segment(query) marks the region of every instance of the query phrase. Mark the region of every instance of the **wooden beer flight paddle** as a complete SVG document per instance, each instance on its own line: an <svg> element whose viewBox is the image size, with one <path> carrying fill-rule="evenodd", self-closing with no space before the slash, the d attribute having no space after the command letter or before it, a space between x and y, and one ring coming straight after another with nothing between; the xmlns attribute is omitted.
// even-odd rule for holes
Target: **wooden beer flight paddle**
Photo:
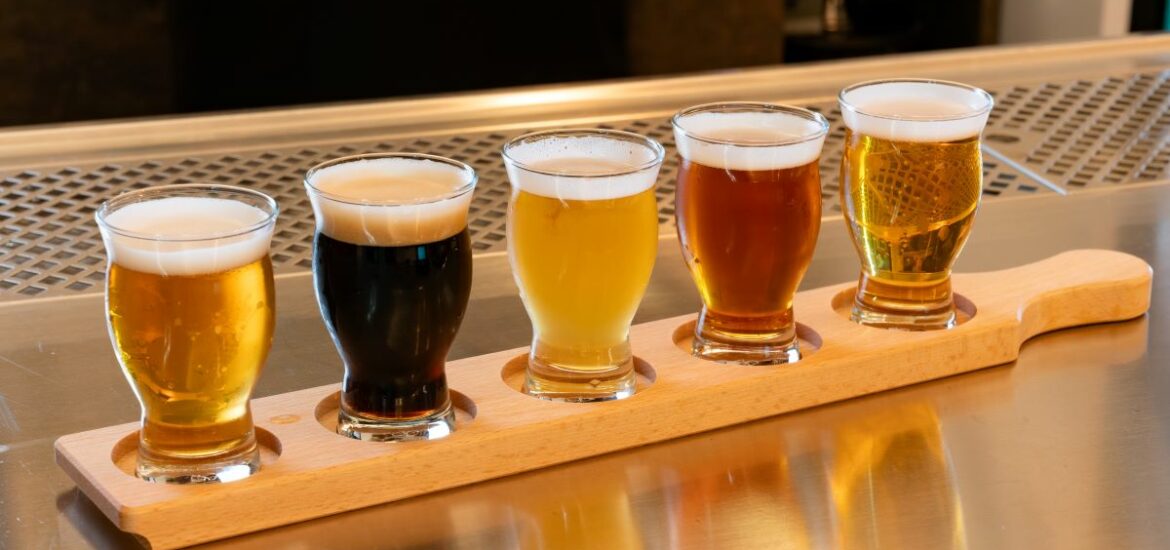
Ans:
<svg viewBox="0 0 1170 550"><path fill-rule="evenodd" d="M124 424L61 437L55 444L57 462L118 528L146 537L155 548L181 547L429 493L1011 362L1017 358L1021 344L1034 335L1068 327L1140 317L1149 308L1152 276L1150 265L1135 256L1108 250L1076 250L1025 266L995 272L954 275L961 324L950 331L902 332L860 326L848 320L854 282L798 293L795 305L805 359L795 364L763 367L716 364L693 358L687 352L693 314L633 326L630 341L640 360L638 393L626 400L588 404L541 401L519 393L527 349L521 348L450 362L446 369L459 413L457 432L444 439L429 442L373 443L347 439L330 431L336 420L337 384L258 399L252 403L258 438L264 448L263 469L256 475L235 483L181 486L146 483L133 476L138 423Z"/></svg>

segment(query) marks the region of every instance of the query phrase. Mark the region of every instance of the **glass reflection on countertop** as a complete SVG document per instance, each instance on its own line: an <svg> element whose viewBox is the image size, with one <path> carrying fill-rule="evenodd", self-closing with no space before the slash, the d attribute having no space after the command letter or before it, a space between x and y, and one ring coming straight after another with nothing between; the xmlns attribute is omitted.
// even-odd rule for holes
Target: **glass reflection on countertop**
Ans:
<svg viewBox="0 0 1170 550"><path fill-rule="evenodd" d="M961 504L952 467L943 444L937 413L930 404L919 402L902 404L867 415L834 430L828 438L831 451L823 454L828 456L829 485L837 536L833 546L845 548L967 548Z"/></svg>
<svg viewBox="0 0 1170 550"><path fill-rule="evenodd" d="M751 423L225 541L235 548L878 548L1038 547L1046 540L1082 546L1088 529L1101 529L1114 539L1145 545L1158 530L1133 529L1157 512L1136 506L1160 495L1157 472L1139 482L1118 479L1131 456L1112 452L1136 433L1147 434L1146 454L1164 457L1165 441L1147 435L1165 428L1161 416L1136 425L1131 410L1140 405L1116 381L1149 373L1131 366L1142 362L1149 342L1146 319L1057 332L1024 346L1020 365L1001 367ZM1074 522L1042 522L1032 511L1051 508ZM1077 471L1085 483L1066 483L1069 471ZM1032 445L1020 448L1012 443L1022 438ZM998 529L974 529L973 525L998 525Z"/></svg>
<svg viewBox="0 0 1170 550"><path fill-rule="evenodd" d="M818 410L818 422L802 425L777 419L742 426L734 431L702 436L718 440L719 444L702 446L699 451L680 454L668 444L654 449L652 458L643 453L645 462L657 462L670 468L645 468L645 475L659 475L657 483L647 479L642 484L654 490L633 493L631 500L638 525L656 527L655 533L642 532L645 548L730 547L809 548L967 548L961 502L952 466L946 451L939 418L932 402L897 394L886 407L857 402L843 408Z"/></svg>
<svg viewBox="0 0 1170 550"><path fill-rule="evenodd" d="M815 414L779 417L628 451L231 539L231 548L516 548L561 549L620 548L643 549L712 547L731 548L967 548L963 509L935 405L917 392L895 392L882 401L861 400L815 410Z"/></svg>

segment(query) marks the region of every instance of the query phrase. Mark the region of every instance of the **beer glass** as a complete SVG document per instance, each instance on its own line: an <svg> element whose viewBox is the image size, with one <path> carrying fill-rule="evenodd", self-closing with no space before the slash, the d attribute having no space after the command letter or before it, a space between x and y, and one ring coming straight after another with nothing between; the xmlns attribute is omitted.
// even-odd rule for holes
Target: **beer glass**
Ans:
<svg viewBox="0 0 1170 550"><path fill-rule="evenodd" d="M337 432L351 438L369 441L394 441L442 438L454 429L454 414L445 376L445 359L462 321L470 295L472 275L472 251L467 225L468 210L477 178L473 168L453 160L425 154L390 153L358 155L327 161L309 170L304 181L317 220L313 254L314 283L321 314L344 365Z"/></svg>
<svg viewBox="0 0 1170 550"><path fill-rule="evenodd" d="M913 79L862 82L840 91L839 101L846 132L840 175L840 194L848 229L861 260L861 272L851 315L854 322L877 327L917 330L942 329L954 326L955 314L950 278L951 269L971 230L982 190L982 168L980 137L993 105L992 97L981 89L954 82Z"/></svg>
<svg viewBox="0 0 1170 550"><path fill-rule="evenodd" d="M677 113L672 120L680 162L676 191L676 224L683 255L704 303L694 331L692 351L695 356L713 361L755 365L789 363L800 359L793 305L796 291L812 259L820 227L821 195L818 161L829 124L821 114L794 107L761 103L721 103L696 106Z"/></svg>
<svg viewBox="0 0 1170 550"><path fill-rule="evenodd" d="M635 374L628 336L630 325L648 283L656 256L658 225L654 184L665 153L661 145L651 139L622 131L585 129L544 131L520 136L504 146L503 155L512 188L507 224L509 256L514 276L534 329L524 386L525 393L548 400L587 402L626 398L635 392Z"/></svg>
<svg viewBox="0 0 1170 550"><path fill-rule="evenodd" d="M248 400L269 351L274 327L274 289L269 247L278 208L273 199L258 192L229 186L193 184L153 187L122 194L103 203L95 214L108 255L106 298L110 334L118 359L142 407L136 474L152 482L182 483L225 482L246 477L257 471L260 459Z"/></svg>

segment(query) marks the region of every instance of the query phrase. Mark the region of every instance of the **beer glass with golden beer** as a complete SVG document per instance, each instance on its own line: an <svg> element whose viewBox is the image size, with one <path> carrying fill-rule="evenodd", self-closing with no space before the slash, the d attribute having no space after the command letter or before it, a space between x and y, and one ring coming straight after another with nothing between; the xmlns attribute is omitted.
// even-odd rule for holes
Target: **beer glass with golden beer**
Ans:
<svg viewBox="0 0 1170 550"><path fill-rule="evenodd" d="M455 416L445 374L445 362L469 302L472 276L472 256L467 217L477 177L472 167L454 160L426 154L392 153L349 156L322 163L306 173L305 185L312 203L317 226L313 256L314 283L322 315L345 368L340 400L338 434L367 441L429 440L445 437L455 429Z"/></svg>
<svg viewBox="0 0 1170 550"><path fill-rule="evenodd" d="M811 261L820 228L821 194L818 161L829 125L821 114L800 108L762 103L723 103L693 106L676 114L672 120L680 161L676 191L676 225L683 254L704 304L695 327L692 354L708 360L752 365L790 363L800 359L793 308L794 295Z"/></svg>
<svg viewBox="0 0 1170 550"><path fill-rule="evenodd" d="M249 476L259 468L260 459L248 400L269 351L274 328L274 288L269 246L278 210L275 200L258 192L229 186L192 184L148 188L120 195L102 204L96 215L108 256L106 298L110 334L118 359L141 405L137 476L148 481L172 483L228 482Z"/></svg>
<svg viewBox="0 0 1170 550"><path fill-rule="evenodd" d="M507 219L508 247L512 269L533 326L533 338L523 391L542 399L581 402L626 398L635 392L635 371L628 336L630 325L648 283L656 256L658 227L654 184L664 156L663 146L651 139L619 130L551 130L520 136L504 146L503 155L513 190Z"/></svg>
<svg viewBox="0 0 1170 550"><path fill-rule="evenodd" d="M840 193L848 229L860 258L862 268L851 316L854 321L869 326L915 330L944 329L955 325L955 311L950 279L951 268L969 235L982 192L982 167L980 136L993 105L993 98L983 90L960 83L914 79L899 79L859 83L840 91L839 100L846 133L840 176Z"/></svg>

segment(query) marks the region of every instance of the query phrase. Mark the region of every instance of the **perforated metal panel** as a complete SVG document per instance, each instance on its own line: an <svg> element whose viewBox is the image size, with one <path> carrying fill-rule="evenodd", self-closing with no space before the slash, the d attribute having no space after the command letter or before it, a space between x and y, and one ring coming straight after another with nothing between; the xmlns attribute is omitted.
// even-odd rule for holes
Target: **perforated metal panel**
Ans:
<svg viewBox="0 0 1170 550"><path fill-rule="evenodd" d="M509 189L499 150L519 130L399 141L368 142L315 148L279 149L202 157L155 158L120 164L44 167L0 175L0 300L97 290L104 277L105 254L92 215L102 200L128 190L169 183L210 182L248 186L274 196L282 209L271 251L278 273L309 269L313 226L311 209L300 182L306 169L323 160L362 152L399 151L427 152L454 158L475 166L481 177L471 207L470 227L476 251L504 250L504 226ZM1165 177L1170 151L1166 146L1168 85L1166 72L1121 78L1015 87L997 92L997 105L984 141L986 147L1062 185L1073 188ZM602 126L645 134L662 142L669 149L658 186L659 220L665 231L673 224L673 193L677 161L668 118L622 121ZM840 213L838 175L844 132L835 101L808 106L825 114L832 124L821 161L824 212ZM1044 182L1028 176L993 155L985 155L984 198L1052 192Z"/></svg>
<svg viewBox="0 0 1170 550"><path fill-rule="evenodd" d="M1157 72L1118 77L1013 87L996 94L997 108L993 113L985 136L986 142L1000 152L1017 160L1052 184L1073 191L1090 187L1165 179L1169 175L1170 149L1167 144L1170 121L1170 72Z"/></svg>

